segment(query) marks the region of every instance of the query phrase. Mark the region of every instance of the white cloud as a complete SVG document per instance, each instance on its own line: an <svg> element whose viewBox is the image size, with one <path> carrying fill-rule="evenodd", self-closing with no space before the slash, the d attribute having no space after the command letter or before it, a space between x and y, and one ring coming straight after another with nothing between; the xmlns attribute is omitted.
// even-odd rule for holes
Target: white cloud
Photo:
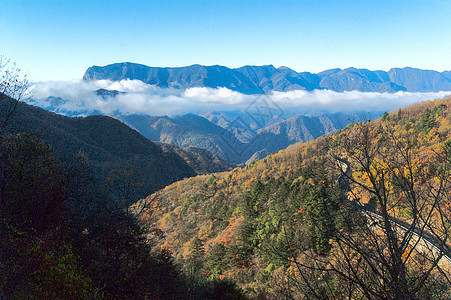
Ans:
<svg viewBox="0 0 451 300"><path fill-rule="evenodd" d="M240 104L246 102L247 98L254 97L256 96L248 96L232 90L222 87L215 89L203 87L193 87L195 88L190 88L184 91L181 96L186 99L197 102L208 103L218 103L230 105L235 105Z"/></svg>
<svg viewBox="0 0 451 300"><path fill-rule="evenodd" d="M225 111L243 110L259 96L255 95L247 95L224 88L215 89L202 87L190 88L186 90L164 89L135 80L124 80L117 82L106 80L88 82L80 80L74 81L61 81L39 82L33 84L30 91L36 104L45 108L51 107L48 97L60 97L66 101L57 105L59 111L99 111L105 114L110 114L117 111L124 114L143 113L153 115L174 115L192 112ZM283 109L297 110L302 111L314 109L336 112L357 110L374 111L392 110L426 100L441 98L451 95L451 92L423 93L400 92L394 93L381 93L352 91L339 93L327 90L316 90L312 92L299 90L286 92L273 92L267 96ZM103 98L94 92L99 89L116 90L124 93L113 97Z"/></svg>
<svg viewBox="0 0 451 300"><path fill-rule="evenodd" d="M319 109L323 109L331 111L348 111L352 110L373 111L388 111L404 107L409 105L427 100L431 100L445 97L451 95L451 91L443 92L434 92L424 93L404 92L388 93L366 92L354 91L336 92L328 90L317 90L310 92L299 90L298 91L280 92L276 92L272 93L271 98L282 107Z"/></svg>

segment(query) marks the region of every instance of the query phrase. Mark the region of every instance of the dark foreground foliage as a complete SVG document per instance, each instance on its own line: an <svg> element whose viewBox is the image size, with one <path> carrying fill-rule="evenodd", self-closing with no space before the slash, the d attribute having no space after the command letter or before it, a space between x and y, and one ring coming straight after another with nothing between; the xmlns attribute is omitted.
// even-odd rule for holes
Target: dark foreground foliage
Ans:
<svg viewBox="0 0 451 300"><path fill-rule="evenodd" d="M220 299L241 299L240 294L234 286L225 282L202 284L195 283L175 268L171 256L164 252L152 252L148 241L143 238L143 232L130 213L111 199L108 189L93 180L89 166L83 155L64 161L57 160L51 150L32 134L24 133L13 135L0 134L0 298L13 299L201 299L209 298Z"/></svg>

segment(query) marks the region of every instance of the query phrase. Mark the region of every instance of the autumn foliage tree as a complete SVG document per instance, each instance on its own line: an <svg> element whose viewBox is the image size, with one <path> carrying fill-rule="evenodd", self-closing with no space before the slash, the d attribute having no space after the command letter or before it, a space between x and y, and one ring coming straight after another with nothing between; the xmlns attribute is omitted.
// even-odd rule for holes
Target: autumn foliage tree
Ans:
<svg viewBox="0 0 451 300"><path fill-rule="evenodd" d="M353 223L349 230L336 230L332 240L332 248L326 256L319 256L310 251L305 251L292 260L302 274L320 273L319 279L312 280L305 276L299 276L305 291L315 298L340 298L344 297L374 299L424 299L439 295L445 298L449 296L451 282L449 277L450 257L449 237L450 215L446 209L450 198L450 166L449 136L439 137L435 131L437 119L446 106L436 106L432 108L426 108L416 121L401 113L377 122L359 123L331 138L330 147L330 167L334 164L341 173L342 188L348 200L348 207L353 213Z"/></svg>

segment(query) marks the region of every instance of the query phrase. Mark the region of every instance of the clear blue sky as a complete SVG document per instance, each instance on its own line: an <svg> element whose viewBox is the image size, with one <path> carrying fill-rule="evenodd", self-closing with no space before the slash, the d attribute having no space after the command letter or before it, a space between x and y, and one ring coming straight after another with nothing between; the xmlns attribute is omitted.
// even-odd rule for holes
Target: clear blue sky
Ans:
<svg viewBox="0 0 451 300"><path fill-rule="evenodd" d="M211 1L110 1L82 0L75 1L53 0L44 1L22 0L0 0L0 53L14 61L27 72L32 80L64 80L81 78L87 67L125 61L135 62L153 66L183 66L197 63L207 65L218 64L233 67L249 64L258 65L268 64L289 66L295 70L316 72L333 67L347 68L351 66L363 68L387 70L391 67L409 66L442 71L451 69L451 1L413 0L310 1L249 1L245 0Z"/></svg>

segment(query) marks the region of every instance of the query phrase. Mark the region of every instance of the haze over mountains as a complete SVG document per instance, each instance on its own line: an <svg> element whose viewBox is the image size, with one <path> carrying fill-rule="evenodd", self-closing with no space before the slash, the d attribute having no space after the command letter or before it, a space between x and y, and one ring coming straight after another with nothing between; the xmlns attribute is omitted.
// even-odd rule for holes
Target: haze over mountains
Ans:
<svg viewBox="0 0 451 300"><path fill-rule="evenodd" d="M274 91L284 92L295 90L303 90L312 91L318 89L325 89L340 92L346 91L377 92L387 92L392 93L400 91L415 92L434 92L451 90L451 71L440 72L407 67L403 68L393 68L388 71L361 69L354 68L326 70L317 74L308 72L297 72L287 67L276 68L272 65L258 66L245 66L238 68L230 68L218 65L210 66L195 65L175 68L163 67L151 67L134 63L124 62L102 66L93 66L88 68L83 78L88 81L109 79L107 80L118 81L126 79L137 80L163 88L185 89L195 87L204 87L215 88L222 87L245 94L259 94Z"/></svg>

